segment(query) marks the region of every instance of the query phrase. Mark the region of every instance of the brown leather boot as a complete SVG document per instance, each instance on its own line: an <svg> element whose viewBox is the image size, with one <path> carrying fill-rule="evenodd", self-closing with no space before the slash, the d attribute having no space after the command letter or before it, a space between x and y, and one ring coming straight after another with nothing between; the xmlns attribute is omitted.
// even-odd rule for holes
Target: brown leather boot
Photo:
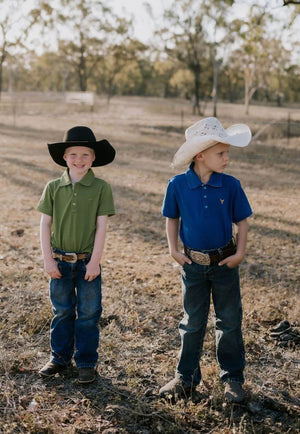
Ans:
<svg viewBox="0 0 300 434"><path fill-rule="evenodd" d="M174 378L159 390L159 396L165 398L186 397L190 396L195 389L195 386L188 385L184 383L178 378Z"/></svg>
<svg viewBox="0 0 300 434"><path fill-rule="evenodd" d="M63 365L56 363L52 361L49 361L39 372L39 373L42 377L46 377L48 378L56 375L56 374L61 372L67 369L70 365Z"/></svg>
<svg viewBox="0 0 300 434"><path fill-rule="evenodd" d="M225 386L225 396L226 400L232 403L241 403L246 400L247 396L247 393L243 388L241 383L234 381L228 381Z"/></svg>

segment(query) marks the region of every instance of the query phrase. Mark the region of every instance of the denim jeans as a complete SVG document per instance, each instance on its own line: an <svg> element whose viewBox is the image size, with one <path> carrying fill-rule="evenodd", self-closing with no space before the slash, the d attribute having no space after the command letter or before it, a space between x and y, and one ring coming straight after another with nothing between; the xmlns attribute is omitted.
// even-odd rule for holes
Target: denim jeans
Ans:
<svg viewBox="0 0 300 434"><path fill-rule="evenodd" d="M65 365L69 363L74 355L74 359L78 368L89 367L94 367L98 361L99 330L98 323L102 312L101 299L101 273L97 278L90 282L85 280L86 266L89 259L71 263L57 260L59 269L62 275L61 279L51 279L50 284L50 299L52 304L54 316L51 323L50 335L51 351L51 360L57 363Z"/></svg>
<svg viewBox="0 0 300 434"><path fill-rule="evenodd" d="M215 312L216 348L217 361L220 367L220 377L225 383L228 379L244 383L243 371L245 364L245 353L241 329L242 313L238 267L230 268L226 265L220 266L216 264L209 266L201 265L193 262L192 264L185 263L182 270L182 282L184 317L180 323L179 330L181 337L181 351L176 374L185 384L197 386L201 380L200 360L208 318L211 293Z"/></svg>

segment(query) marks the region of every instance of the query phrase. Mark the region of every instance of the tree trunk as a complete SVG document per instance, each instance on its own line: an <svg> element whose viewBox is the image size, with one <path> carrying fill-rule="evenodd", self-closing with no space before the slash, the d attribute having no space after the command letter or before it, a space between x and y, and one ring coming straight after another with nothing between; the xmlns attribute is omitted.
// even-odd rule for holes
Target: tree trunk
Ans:
<svg viewBox="0 0 300 434"><path fill-rule="evenodd" d="M87 81L86 66L86 62L83 53L81 53L80 60L80 62L78 66L79 80L79 84L81 92L82 91L86 91L87 89Z"/></svg>
<svg viewBox="0 0 300 434"><path fill-rule="evenodd" d="M214 69L213 88L212 94L213 96L213 116L216 117L217 117L217 108L218 90L218 81L219 67L219 63L214 56Z"/></svg>
<svg viewBox="0 0 300 434"><path fill-rule="evenodd" d="M80 56L78 68L80 90L82 91L86 91L87 89L87 73L86 56L85 58L86 52L86 48L84 42L84 38L82 33L80 33Z"/></svg>
<svg viewBox="0 0 300 434"><path fill-rule="evenodd" d="M199 105L200 98L199 94L200 80L200 75L199 68L195 68L193 71L194 75L194 95L193 114L203 115L202 114L200 108L200 103Z"/></svg>
<svg viewBox="0 0 300 434"><path fill-rule="evenodd" d="M0 62L0 100L1 102L2 94L2 83L3 69L2 62Z"/></svg>
<svg viewBox="0 0 300 434"><path fill-rule="evenodd" d="M3 66L5 59L6 55L5 54L5 44L2 48L3 52L0 58L0 100L1 102L2 94L3 77Z"/></svg>
<svg viewBox="0 0 300 434"><path fill-rule="evenodd" d="M250 90L252 79L252 75L250 70L248 69L250 68L246 68L244 73L245 87L245 96L244 94L245 102L244 100L245 108L245 114L247 115L249 114L250 96Z"/></svg>

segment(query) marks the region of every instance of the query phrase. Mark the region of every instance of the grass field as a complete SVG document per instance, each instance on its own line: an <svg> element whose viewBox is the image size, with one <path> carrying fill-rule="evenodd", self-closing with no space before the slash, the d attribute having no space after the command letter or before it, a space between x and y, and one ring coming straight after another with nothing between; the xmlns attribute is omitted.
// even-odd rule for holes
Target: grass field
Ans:
<svg viewBox="0 0 300 434"><path fill-rule="evenodd" d="M7 100L0 103L1 186L0 255L0 296L1 306L0 329L0 432L11 433L189 433L299 433L300 397L299 346L280 347L270 338L269 329L285 318L299 328L299 200L300 194L299 159L300 137L285 138L281 132L270 126L248 148L232 151L228 173L240 179L255 213L249 220L248 254L240 269L244 311L243 327L247 355L246 386L250 400L243 406L225 405L215 355L213 310L210 315L202 360L203 381L193 399L172 404L158 398L157 389L173 376L180 344L177 327L182 315L180 281L180 268L169 257L165 233L165 222L160 210L168 178L174 174L170 165L174 153L184 140L183 129L197 120L187 101L133 98L112 98L109 107L104 99L99 98L93 112L83 108L50 102L23 100L13 106ZM103 313L100 325L99 376L95 384L85 387L78 385L76 368L46 383L39 378L38 371L49 358L49 327L52 315L48 294L48 277L44 274L39 244L39 215L36 206L46 181L60 175L61 169L52 162L45 143L61 140L65 130L75 125L86 125L92 127L98 139L105 137L116 147L117 155L112 165L95 169L96 174L109 182L113 190L117 214L110 219L103 262ZM246 118L241 105L219 104L218 115L223 124L247 122L256 134L268 123L286 121L290 112L291 119L300 121L300 110L270 107L252 107L250 116ZM204 116L211 116L211 105L206 106Z"/></svg>

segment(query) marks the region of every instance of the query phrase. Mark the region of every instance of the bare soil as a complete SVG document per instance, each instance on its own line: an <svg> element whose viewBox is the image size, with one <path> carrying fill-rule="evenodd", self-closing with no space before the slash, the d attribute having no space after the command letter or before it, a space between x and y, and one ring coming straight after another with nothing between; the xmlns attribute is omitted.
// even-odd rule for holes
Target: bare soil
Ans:
<svg viewBox="0 0 300 434"><path fill-rule="evenodd" d="M171 403L158 399L158 388L173 377L180 345L178 324L182 316L180 280L180 269L169 256L165 234L165 223L160 211L168 178L174 174L170 165L174 153L184 140L184 128L197 121L187 101L147 98L113 98L108 106L105 99L99 98L93 111L83 107L30 100L24 98L17 103L4 99L0 105L0 186L1 213L0 228L0 296L1 306L0 329L0 432L7 433L212 433L299 433L300 388L299 367L299 344L279 345L270 335L270 328L285 318L299 328L299 137L284 138L285 123L289 115L295 121L300 121L300 111L295 109L268 107L252 107L248 117L243 114L243 107L239 105L219 104L218 115L224 124L247 122L255 133L261 132L257 140L244 150L232 150L229 173L240 179L254 210L250 225L247 257L241 266L241 277L244 313L243 327L247 356L246 383L249 399L246 404L238 406L225 404L215 356L213 309L210 315L202 359L203 382L192 399ZM65 130L75 125L86 125L92 127L98 139L105 137L116 147L117 155L113 164L94 171L112 185L117 212L110 220L103 263L103 313L100 325L101 342L97 381L89 386L78 385L76 367L64 374L46 382L39 378L38 371L49 358L49 327L52 315L48 294L48 277L44 274L39 244L39 215L36 206L46 182L60 175L61 169L53 163L47 151L46 143L61 140ZM213 110L208 103L203 116L210 116ZM269 126L262 132L263 127L273 121L278 124Z"/></svg>

